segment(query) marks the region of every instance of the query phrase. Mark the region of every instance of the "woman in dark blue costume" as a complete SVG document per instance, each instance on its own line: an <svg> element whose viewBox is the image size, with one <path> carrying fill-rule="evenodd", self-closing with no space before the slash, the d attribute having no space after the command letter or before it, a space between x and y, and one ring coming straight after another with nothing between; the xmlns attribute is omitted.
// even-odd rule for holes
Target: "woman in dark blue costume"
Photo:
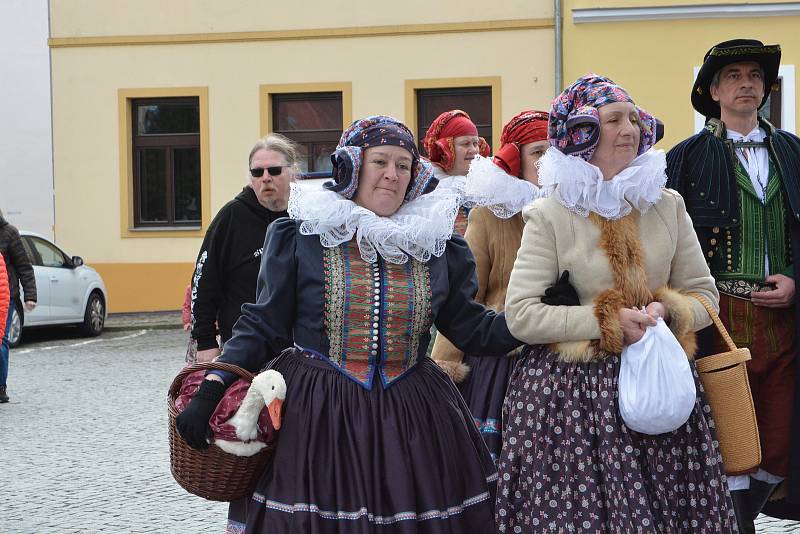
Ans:
<svg viewBox="0 0 800 534"><path fill-rule="evenodd" d="M436 180L429 165L419 158L412 133L395 118L376 115L356 122L343 134L333 158L335 179L322 190L295 185L290 200L290 219L277 220L267 234L255 305L246 305L220 360L255 371L269 365L283 374L288 386L281 429L273 459L261 477L252 495L231 505L227 532L268 533L486 533L495 531L493 513L497 472L464 402L449 377L426 355L432 323L465 352L501 356L520 344L507 330L504 316L473 302L477 287L472 256L463 238L451 233L460 198L451 191L434 191ZM231 377L215 372L207 377L191 404L178 418L178 430L191 446L206 447L207 422Z"/></svg>

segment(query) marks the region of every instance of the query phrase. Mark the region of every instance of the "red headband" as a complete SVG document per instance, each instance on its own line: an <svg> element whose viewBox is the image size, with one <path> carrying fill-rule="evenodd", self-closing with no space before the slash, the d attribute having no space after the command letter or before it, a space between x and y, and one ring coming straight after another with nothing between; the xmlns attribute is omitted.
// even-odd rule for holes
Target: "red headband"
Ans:
<svg viewBox="0 0 800 534"><path fill-rule="evenodd" d="M462 116L454 116L444 124L438 136L440 139L442 138L464 136L478 136L478 131L476 125L472 122L470 118Z"/></svg>
<svg viewBox="0 0 800 534"><path fill-rule="evenodd" d="M519 176L521 168L520 146L537 141L546 141L549 115L546 111L525 110L514 117L504 126L501 136L501 148L494 157L494 162L509 174L513 176Z"/></svg>
<svg viewBox="0 0 800 534"><path fill-rule="evenodd" d="M452 168L454 161L454 155L453 138L460 136L478 136L477 128L467 113L461 110L452 110L440 114L431 124L423 140L423 144L427 152L429 160L437 164L447 172ZM487 157L491 149L484 139L479 137L479 154Z"/></svg>

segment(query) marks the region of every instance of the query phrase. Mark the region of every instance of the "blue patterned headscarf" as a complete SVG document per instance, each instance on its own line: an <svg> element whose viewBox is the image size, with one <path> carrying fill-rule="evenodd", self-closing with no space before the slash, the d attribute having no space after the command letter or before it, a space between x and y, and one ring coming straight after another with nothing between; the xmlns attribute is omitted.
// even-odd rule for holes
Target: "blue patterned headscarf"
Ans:
<svg viewBox="0 0 800 534"><path fill-rule="evenodd" d="M566 154L580 157L588 161L592 156L599 141L600 125L598 108L614 102L633 102L627 91L609 79L595 74L589 74L580 78L553 100L549 118L548 137L552 145ZM654 145L663 133L663 127L657 119L639 107L635 106L639 116L641 133L639 146L637 155L641 155Z"/></svg>
<svg viewBox="0 0 800 534"><path fill-rule="evenodd" d="M342 135L335 151L331 156L333 167L333 181L325 183L325 187L349 199L353 197L358 187L358 180L364 152L367 148L383 145L399 146L409 151L412 156L411 179L405 197L407 202L435 189L439 181L434 176L433 165L421 159L412 132L402 123L393 117L381 115L374 115L355 121Z"/></svg>

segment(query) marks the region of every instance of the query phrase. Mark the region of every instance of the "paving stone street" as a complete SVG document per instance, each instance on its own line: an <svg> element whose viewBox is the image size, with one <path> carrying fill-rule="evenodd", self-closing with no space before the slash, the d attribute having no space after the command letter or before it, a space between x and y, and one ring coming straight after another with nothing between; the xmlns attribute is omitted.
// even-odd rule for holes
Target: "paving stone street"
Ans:
<svg viewBox="0 0 800 534"><path fill-rule="evenodd" d="M153 329L152 322L142 321L137 329L114 328L98 338L82 339L68 329L30 336L27 342L11 352L9 386L10 404L0 405L0 472L4 498L0 510L0 532L9 534L116 533L223 533L227 505L203 500L187 493L175 483L169 471L169 457L166 428L166 392L173 376L182 367L187 335L177 328ZM800 525L761 516L758 521L758 532L771 534L800 533Z"/></svg>
<svg viewBox="0 0 800 534"><path fill-rule="evenodd" d="M11 403L0 406L0 477L5 495L0 510L0 532L29 534L114 532L223 533L227 505L206 501L187 493L175 483L170 473L166 426L166 393L172 378L183 364L186 334L179 330L141 330L108 332L95 339L53 339L24 344L11 352L9 387Z"/></svg>

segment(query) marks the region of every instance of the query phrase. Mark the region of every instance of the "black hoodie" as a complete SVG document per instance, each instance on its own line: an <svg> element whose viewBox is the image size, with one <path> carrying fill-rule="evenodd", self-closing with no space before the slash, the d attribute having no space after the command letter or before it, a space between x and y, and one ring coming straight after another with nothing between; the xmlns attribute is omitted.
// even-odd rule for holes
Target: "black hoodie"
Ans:
<svg viewBox="0 0 800 534"><path fill-rule="evenodd" d="M218 347L216 339L217 330L216 323L223 343L230 339L233 326L240 315L242 304L255 301L257 281L266 232L269 225L278 218L289 216L286 211L274 212L260 205L252 187L246 186L235 198L220 209L207 231L198 256L192 282L192 312L193 324L192 337L198 341L198 351Z"/></svg>
<svg viewBox="0 0 800 534"><path fill-rule="evenodd" d="M19 280L22 284L25 301L37 302L37 293L34 273L31 260L26 251L17 228L9 223L0 214L0 252L3 256L7 267L9 282L10 295L12 299L20 298Z"/></svg>

